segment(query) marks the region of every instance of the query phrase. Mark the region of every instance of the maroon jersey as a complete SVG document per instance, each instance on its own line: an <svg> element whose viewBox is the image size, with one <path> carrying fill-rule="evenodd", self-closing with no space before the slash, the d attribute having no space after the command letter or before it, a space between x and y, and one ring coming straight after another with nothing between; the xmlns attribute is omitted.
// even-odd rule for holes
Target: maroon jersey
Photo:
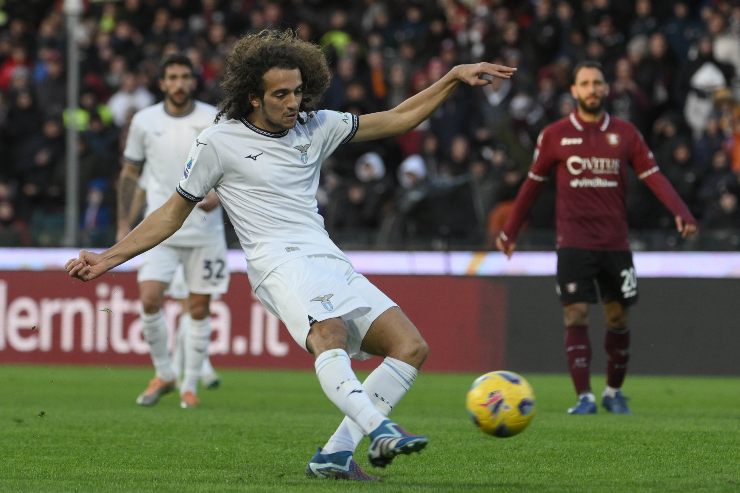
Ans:
<svg viewBox="0 0 740 493"><path fill-rule="evenodd" d="M583 122L574 111L567 117L547 126L539 136L533 163L524 184L520 190L511 214L503 230L508 242L513 242L544 181L554 176L556 183L556 211L557 247L572 247L596 250L629 250L626 204L627 166L632 166L638 177L646 182L662 202L675 214L692 223L696 223L684 204L660 172L652 153L632 123L606 115L598 122Z"/></svg>

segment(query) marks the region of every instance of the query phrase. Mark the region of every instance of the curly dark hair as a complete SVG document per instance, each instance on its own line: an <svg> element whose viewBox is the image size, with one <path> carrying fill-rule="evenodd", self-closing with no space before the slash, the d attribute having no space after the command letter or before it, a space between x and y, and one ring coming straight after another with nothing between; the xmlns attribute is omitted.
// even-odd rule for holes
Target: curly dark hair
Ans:
<svg viewBox="0 0 740 493"><path fill-rule="evenodd" d="M246 35L236 43L226 61L226 72L221 85L224 95L216 121L217 123L223 115L231 119L244 118L254 110L250 102L250 96L258 95L262 97L264 93L263 76L270 68L299 69L303 80L303 96L300 111L313 111L330 83L330 73L326 59L320 46L301 40L292 29L280 30L267 29L260 32Z"/></svg>

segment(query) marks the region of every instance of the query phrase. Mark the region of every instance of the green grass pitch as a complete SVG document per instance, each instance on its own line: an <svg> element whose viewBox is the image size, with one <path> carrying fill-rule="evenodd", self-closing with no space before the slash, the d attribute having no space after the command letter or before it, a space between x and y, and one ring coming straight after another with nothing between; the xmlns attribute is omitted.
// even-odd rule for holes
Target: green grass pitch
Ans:
<svg viewBox="0 0 740 493"><path fill-rule="evenodd" d="M269 370L222 371L222 388L203 392L201 408L182 411L175 395L167 395L155 408L140 408L133 402L152 374L144 368L0 366L0 492L135 492L154 491L191 492L529 492L740 492L740 378L648 377L631 375L625 388L634 416L611 416L601 410L597 416L566 416L565 409L575 401L567 376L526 374L537 395L537 416L524 434L503 440L483 435L469 421L464 406L465 393L476 375L423 373L410 393L394 412L393 418L413 432L427 434L431 444L420 454L398 457L387 469L370 471L382 476L382 483L353 483L304 478L304 465L340 422L340 414L324 397L313 373ZM357 461L368 471L366 439L358 448ZM599 392L604 377L593 377Z"/></svg>

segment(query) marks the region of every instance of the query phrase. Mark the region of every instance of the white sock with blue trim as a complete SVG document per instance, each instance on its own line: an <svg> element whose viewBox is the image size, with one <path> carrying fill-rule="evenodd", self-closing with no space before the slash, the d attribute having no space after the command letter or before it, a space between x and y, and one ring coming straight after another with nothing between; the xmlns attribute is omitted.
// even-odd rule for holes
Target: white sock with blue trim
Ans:
<svg viewBox="0 0 740 493"><path fill-rule="evenodd" d="M315 369L322 388L327 396L346 416L350 418L367 434L376 428L386 418L376 408L352 369L349 355L343 349L333 349L322 352L315 360Z"/></svg>
<svg viewBox="0 0 740 493"><path fill-rule="evenodd" d="M362 384L374 405L384 416L388 416L390 412L406 393L414 382L419 372L416 368L398 359L387 357L367 378ZM364 436L362 429L350 419L345 417L335 432L323 448L324 453L333 453L339 451L354 451Z"/></svg>

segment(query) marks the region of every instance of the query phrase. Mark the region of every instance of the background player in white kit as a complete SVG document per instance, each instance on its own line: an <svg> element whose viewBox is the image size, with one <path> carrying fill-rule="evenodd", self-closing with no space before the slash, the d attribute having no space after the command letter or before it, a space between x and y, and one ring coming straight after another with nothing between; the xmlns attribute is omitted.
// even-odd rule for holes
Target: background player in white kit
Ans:
<svg viewBox="0 0 740 493"><path fill-rule="evenodd" d="M473 86L483 86L493 77L511 78L516 69L485 63L457 66L430 87L388 111L358 116L330 111L311 112L328 86L330 73L320 47L299 40L291 31L267 31L246 36L237 42L227 62L222 113L229 119L204 131L192 146L184 177L168 202L149 216L126 238L100 255L84 251L65 265L71 277L92 280L115 266L163 241L179 227L199 200L214 188L231 219L247 257L249 281L258 299L284 322L296 342L314 355L317 376L325 394L346 416L329 442L310 459L306 471L309 476L362 480L372 479L353 460L353 452L364 434L370 437L368 456L372 466L385 467L396 455L417 452L427 445L427 437L409 434L385 417L408 391L429 351L426 342L402 310L363 276L355 272L349 260L329 238L317 209L316 195L322 161L343 143L384 138L404 133L420 124L449 96L461 81ZM371 354L383 356L383 361L361 385L351 368L350 355L361 358Z"/></svg>
<svg viewBox="0 0 740 493"><path fill-rule="evenodd" d="M142 304L141 322L144 335L148 343L156 374L145 390L137 399L138 405L149 406L156 404L161 396L173 390L176 385L176 375L167 346L167 329L162 309L165 290L174 277L177 268L182 264L189 292L188 300L190 319L184 354L184 372L180 388L180 401L183 408L198 406L197 384L210 338L210 295L224 292L228 289L229 274L226 259L226 247L221 209L217 200L211 198L199 202L195 211L171 237L145 255L137 276ZM117 238L121 240L130 230L132 204L142 166L147 167L146 199L147 215L165 203L182 176L182 163L187 157L189 146L201 131L211 125L217 112L216 108L193 99L192 94L196 84L190 59L181 55L171 55L163 60L160 70L160 88L165 96L162 102L137 112L131 122L124 152L124 162L119 181L118 211L119 217Z"/></svg>
<svg viewBox="0 0 740 493"><path fill-rule="evenodd" d="M186 342L190 318L188 301L189 295L189 289L185 278L183 266L179 265L173 278L166 290L165 295L179 302L182 310L179 315L172 350L173 367L177 381L181 382L184 372ZM137 183L138 185L129 211L128 224L132 225L137 224L143 217L146 204L146 185L150 174L149 167L144 167ZM211 390L219 388L221 382L220 377L212 365L207 351L201 368L200 381L206 388ZM212 190L209 194L209 200L219 200Z"/></svg>

